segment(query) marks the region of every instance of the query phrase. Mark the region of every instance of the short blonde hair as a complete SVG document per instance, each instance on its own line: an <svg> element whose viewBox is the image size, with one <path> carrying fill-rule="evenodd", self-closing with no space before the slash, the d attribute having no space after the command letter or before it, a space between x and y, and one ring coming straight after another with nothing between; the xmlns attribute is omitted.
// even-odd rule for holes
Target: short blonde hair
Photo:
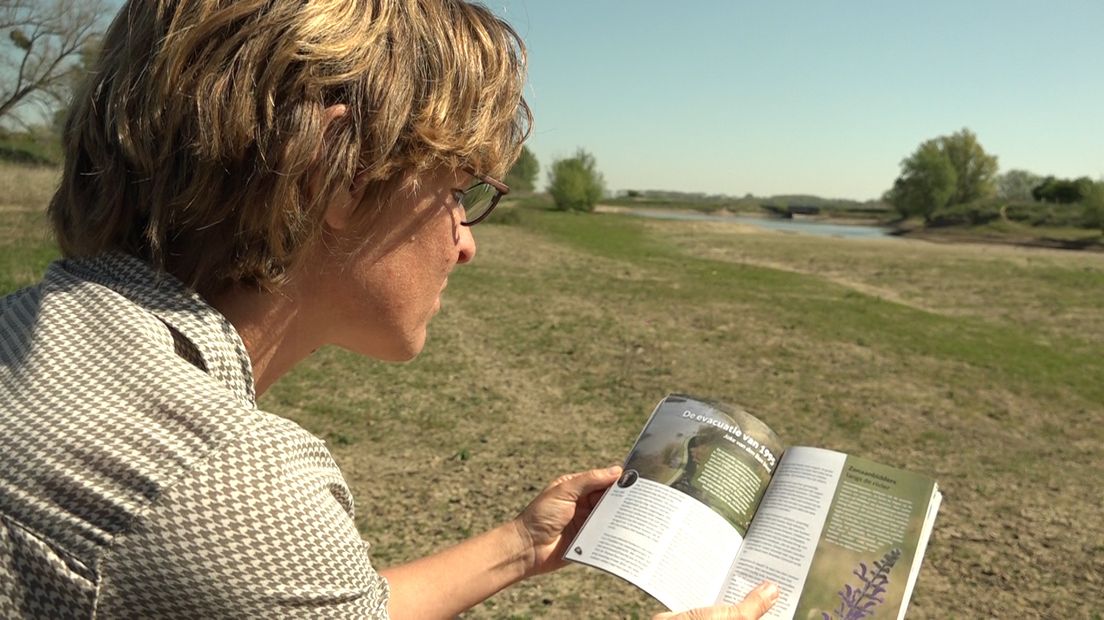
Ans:
<svg viewBox="0 0 1104 620"><path fill-rule="evenodd" d="M61 184L48 210L60 248L66 256L85 256L113 250L137 255L203 292L237 281L271 287L283 281L304 250L321 235L324 207L336 191L362 181L379 193L404 174L445 166L456 169L467 165L486 175L502 176L518 155L532 118L522 95L526 53L517 32L482 6L455 0L127 0L105 36L102 55L82 95L75 98L65 130L65 166ZM327 106L347 105L347 114L326 125Z"/></svg>

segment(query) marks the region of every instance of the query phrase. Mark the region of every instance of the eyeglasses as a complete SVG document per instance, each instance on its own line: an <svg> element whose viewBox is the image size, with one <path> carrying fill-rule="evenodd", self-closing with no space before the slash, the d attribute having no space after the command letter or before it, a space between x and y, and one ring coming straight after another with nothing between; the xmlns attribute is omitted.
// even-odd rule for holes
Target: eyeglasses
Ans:
<svg viewBox="0 0 1104 620"><path fill-rule="evenodd" d="M465 213L464 220L460 223L465 226L473 226L488 217L503 196L509 193L509 187L503 183L491 177L477 174L473 169L465 168L463 170L479 180L465 190L455 192L455 197L458 203L464 208Z"/></svg>

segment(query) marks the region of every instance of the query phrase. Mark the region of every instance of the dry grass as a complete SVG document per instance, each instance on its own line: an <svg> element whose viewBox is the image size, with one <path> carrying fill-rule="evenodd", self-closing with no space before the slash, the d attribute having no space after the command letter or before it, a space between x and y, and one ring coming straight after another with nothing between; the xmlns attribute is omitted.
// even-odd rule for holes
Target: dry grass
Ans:
<svg viewBox="0 0 1104 620"><path fill-rule="evenodd" d="M1098 355L1104 256L998 248L821 239L725 229L724 225L649 223L624 218L528 214L522 226L480 228L480 259L455 275L423 358L402 367L375 364L327 350L274 389L265 403L331 439L363 505L359 523L382 564L416 556L507 519L556 473L621 460L650 408L666 391L683 390L742 403L763 412L773 426L794 443L834 447L937 476L946 490L946 500L910 616L946 617L950 600L957 616L1030 615L1043 608L1058 616L1084 616L1098 607L1104 556L1101 497L1085 490L1100 487L1104 365ZM503 592L471 613L471 617L638 617L656 610L655 602L614 578L578 567Z"/></svg>
<svg viewBox="0 0 1104 620"><path fill-rule="evenodd" d="M809 274L863 294L939 314L1017 324L1047 336L1089 340L1093 344L1104 345L1104 329L1092 329L1104 299L1104 257L1097 253L1019 247L1010 245L963 244L950 245L903 239L865 240L840 240L785 234L769 234L716 224L688 223L670 237L687 252L714 259Z"/></svg>
<svg viewBox="0 0 1104 620"><path fill-rule="evenodd" d="M292 418L328 440L358 498L358 522L380 565L412 558L508 519L549 479L565 471L617 462L624 456L651 406L669 391L685 391L744 404L759 411L788 441L849 451L938 477L947 495L909 616L919 618L1017 616L1088 617L1101 608L1104 585L1104 473L1104 362L1099 354L1104 322L1104 255L1003 248L809 238L698 224L644 222L614 215L579 216L525 212L516 226L479 226L479 257L455 273L423 356L401 366L375 363L338 350L322 350L266 393L261 406ZM472 618L648 617L658 605L615 577L574 566L503 592L469 614ZM34 214L0 213L0 222L22 232L1 239L0 287L6 290L33 280L51 254Z"/></svg>
<svg viewBox="0 0 1104 620"><path fill-rule="evenodd" d="M60 179L60 172L57 168L36 166L26 166L0 163L0 212L21 211L41 211L49 201L55 190Z"/></svg>

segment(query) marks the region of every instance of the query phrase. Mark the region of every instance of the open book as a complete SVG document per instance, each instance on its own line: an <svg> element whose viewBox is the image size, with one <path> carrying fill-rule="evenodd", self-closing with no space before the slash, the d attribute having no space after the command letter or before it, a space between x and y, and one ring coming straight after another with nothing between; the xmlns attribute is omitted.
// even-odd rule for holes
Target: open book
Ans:
<svg viewBox="0 0 1104 620"><path fill-rule="evenodd" d="M929 478L834 451L803 447L787 447L765 424L742 409L671 394L657 406L626 461L623 477L604 494L564 556L623 577L674 611L725 603L736 603L764 579L778 584L781 595L766 618L814 618L818 620L900 618L904 615L941 500L936 483Z"/></svg>

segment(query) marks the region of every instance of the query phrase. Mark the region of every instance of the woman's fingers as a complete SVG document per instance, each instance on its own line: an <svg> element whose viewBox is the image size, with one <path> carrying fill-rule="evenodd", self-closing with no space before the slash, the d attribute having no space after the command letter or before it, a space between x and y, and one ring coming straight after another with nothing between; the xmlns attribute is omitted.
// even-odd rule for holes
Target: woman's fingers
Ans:
<svg viewBox="0 0 1104 620"><path fill-rule="evenodd" d="M575 501L594 492L603 490L612 484L621 474L621 466L614 466L609 468L597 469L562 476L554 481L550 487L557 487L557 494L560 498Z"/></svg>
<svg viewBox="0 0 1104 620"><path fill-rule="evenodd" d="M767 613L777 600L779 595L779 589L774 583L768 582L763 582L753 590L749 594L743 601L734 607L743 615L732 616L734 618L740 618L757 619Z"/></svg>
<svg viewBox="0 0 1104 620"><path fill-rule="evenodd" d="M778 589L775 584L768 582L763 582L749 593L747 597L737 605L729 606L719 606L695 609L677 613L669 612L658 614L652 620L757 620L767 613L778 598Z"/></svg>

